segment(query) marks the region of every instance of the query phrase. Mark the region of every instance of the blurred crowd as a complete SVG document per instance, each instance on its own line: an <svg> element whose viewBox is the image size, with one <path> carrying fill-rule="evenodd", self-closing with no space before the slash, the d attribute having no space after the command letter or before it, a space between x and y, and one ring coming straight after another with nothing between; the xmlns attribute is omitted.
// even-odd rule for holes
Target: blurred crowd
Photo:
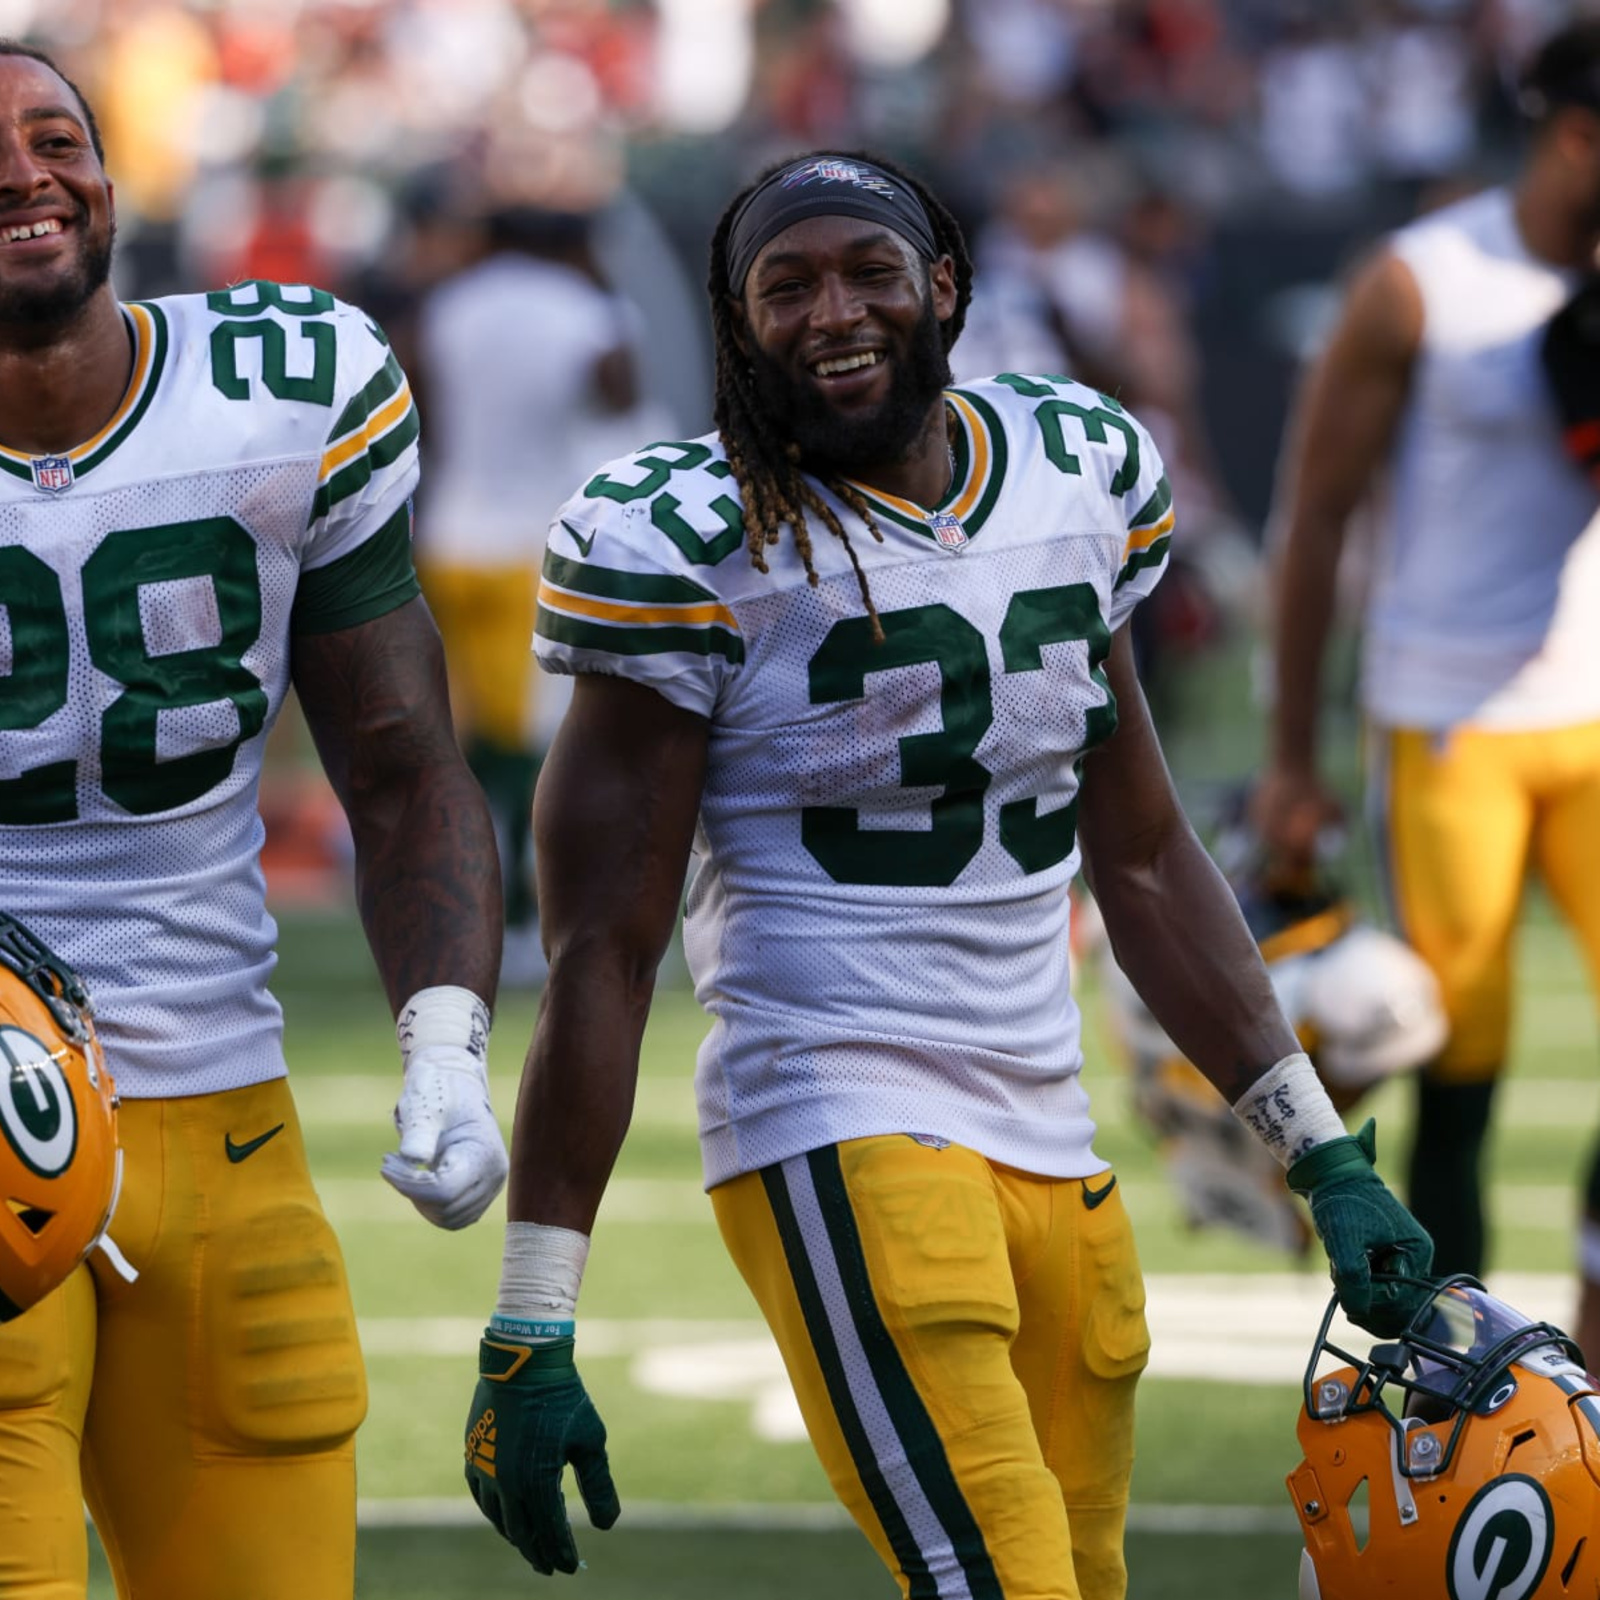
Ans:
<svg viewBox="0 0 1600 1600"><path fill-rule="evenodd" d="M1556 0L189 0L0 0L0 29L49 47L97 100L112 156L135 290L255 273L336 283L393 257L416 213L441 206L469 215L487 196L568 211L601 208L629 188L670 209L672 225L691 238L728 184L764 155L818 142L872 145L925 165L974 221L992 204L996 175L1071 151L1104 209L1135 204L1151 187L1207 219L1262 204L1359 202L1376 185L1416 186L1451 180L1493 154L1511 118L1513 67L1528 45L1572 9Z"/></svg>
<svg viewBox="0 0 1600 1600"><path fill-rule="evenodd" d="M1171 297L1179 321L1203 284L1209 231L1230 218L1286 207L1392 218L1428 189L1495 166L1513 120L1513 68L1530 43L1571 11L1561 0L186 0L0 0L0 29L51 49L97 103L119 192L122 292L149 294L258 276L317 283L375 300L381 315L473 257L485 213L513 204L604 218L598 261L622 272L665 351L644 355L646 385L698 430L707 415L708 380L695 312L703 249L720 200L764 158L821 142L875 147L924 168L979 239L992 218L1011 266L1029 230L1094 236L1055 277L1082 342L1111 341L1116 319L1083 334L1119 293L1123 262ZM690 337L679 341L669 325L684 311Z"/></svg>

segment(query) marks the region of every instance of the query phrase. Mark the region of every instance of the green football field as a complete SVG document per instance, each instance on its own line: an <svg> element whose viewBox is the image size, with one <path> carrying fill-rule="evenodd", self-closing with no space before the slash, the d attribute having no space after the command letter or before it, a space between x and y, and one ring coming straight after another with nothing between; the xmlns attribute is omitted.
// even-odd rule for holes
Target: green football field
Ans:
<svg viewBox="0 0 1600 1600"><path fill-rule="evenodd" d="M613 1533L579 1538L588 1566L576 1579L538 1579L479 1521L460 1480L462 1425L473 1385L475 1341L496 1289L501 1213L456 1236L430 1229L376 1175L390 1137L397 1064L386 1012L356 927L345 913L285 915L278 989L286 1007L288 1052L319 1188L344 1242L371 1376L371 1410L358 1444L363 1512L360 1595L376 1600L491 1600L556 1584L597 1600L811 1596L819 1592L890 1600L896 1591L854 1529L842 1524L793 1415L792 1399L746 1290L724 1257L698 1177L690 1075L702 1017L670 965L652 1018L633 1130L597 1226L579 1321L582 1369L608 1424L625 1517ZM1124 1086L1086 989L1088 1071L1105 1153L1121 1173L1149 1281L1154 1354L1143 1388L1129 1555L1134 1600L1294 1596L1298 1543L1282 1480L1295 1463L1296 1380L1325 1294L1320 1261L1303 1266L1238 1240L1183 1230L1151 1147L1126 1112ZM1564 933L1536 903L1523 933L1517 1050L1493 1145L1497 1286L1526 1311L1567 1322L1574 1183L1596 1120L1595 1025L1576 957ZM536 997L511 993L499 1005L491 1054L497 1107L508 1120ZM1376 1096L1381 1164L1392 1178L1407 1119L1407 1096L1398 1085Z"/></svg>

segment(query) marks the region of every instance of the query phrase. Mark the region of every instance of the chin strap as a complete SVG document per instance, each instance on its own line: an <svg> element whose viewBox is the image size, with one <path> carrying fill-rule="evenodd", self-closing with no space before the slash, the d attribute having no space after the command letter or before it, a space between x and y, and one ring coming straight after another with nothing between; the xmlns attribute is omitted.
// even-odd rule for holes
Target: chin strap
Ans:
<svg viewBox="0 0 1600 1600"><path fill-rule="evenodd" d="M119 1201L123 1177L124 1153L119 1147L115 1153L113 1191L104 1226L86 1254L91 1253L96 1249L102 1252L113 1268L124 1281L131 1283L138 1279L139 1273L126 1258L110 1236L109 1229Z"/></svg>

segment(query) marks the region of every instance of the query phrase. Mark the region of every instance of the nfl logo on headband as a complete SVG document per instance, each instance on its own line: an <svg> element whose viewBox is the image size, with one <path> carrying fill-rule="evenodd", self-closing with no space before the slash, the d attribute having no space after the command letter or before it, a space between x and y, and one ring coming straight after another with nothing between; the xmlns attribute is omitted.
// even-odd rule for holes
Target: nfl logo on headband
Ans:
<svg viewBox="0 0 1600 1600"><path fill-rule="evenodd" d="M32 457L30 463L34 485L41 491L54 494L70 489L75 481L72 461L66 456Z"/></svg>
<svg viewBox="0 0 1600 1600"><path fill-rule="evenodd" d="M782 184L784 189L807 186L814 182L847 184L887 197L895 196L896 190L882 174L851 162L834 158L823 158L813 160L792 170L783 177Z"/></svg>

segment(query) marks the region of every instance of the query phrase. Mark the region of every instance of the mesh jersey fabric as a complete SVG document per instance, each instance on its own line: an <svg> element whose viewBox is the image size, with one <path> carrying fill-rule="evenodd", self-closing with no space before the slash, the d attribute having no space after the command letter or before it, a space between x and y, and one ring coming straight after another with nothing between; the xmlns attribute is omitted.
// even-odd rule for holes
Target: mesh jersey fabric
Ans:
<svg viewBox="0 0 1600 1600"><path fill-rule="evenodd" d="M249 282L215 294L172 297L126 308L137 339L134 382L112 426L47 470L69 486L46 491L32 457L0 452L0 906L16 914L83 975L94 998L98 1030L121 1094L130 1098L211 1093L284 1075L280 1009L267 988L276 936L258 858L264 832L256 804L263 747L289 687L291 629L309 608L321 629L365 620L416 593L407 546L375 565L367 559L378 536L406 538L405 510L417 479L417 417L404 376L380 332L359 311L320 291Z"/></svg>
<svg viewBox="0 0 1600 1600"><path fill-rule="evenodd" d="M815 589L787 537L767 552L768 575L751 566L731 472L715 437L650 447L595 474L551 525L541 590L535 649L547 670L625 674L710 719L710 758L686 914L685 946L698 997L715 1020L696 1067L700 1128L707 1185L834 1141L900 1130L948 1138L1023 1170L1061 1177L1097 1173L1068 966L1068 886L1079 862L1073 824L1080 758L1115 726L1101 667L1118 628L1165 568L1172 503L1158 451L1141 425L1102 395L1066 380L1005 376L947 392L958 467L946 499L930 512L869 490L882 543L840 502L833 502L864 567L887 638L875 645L846 550L822 528L814 529Z"/></svg>

